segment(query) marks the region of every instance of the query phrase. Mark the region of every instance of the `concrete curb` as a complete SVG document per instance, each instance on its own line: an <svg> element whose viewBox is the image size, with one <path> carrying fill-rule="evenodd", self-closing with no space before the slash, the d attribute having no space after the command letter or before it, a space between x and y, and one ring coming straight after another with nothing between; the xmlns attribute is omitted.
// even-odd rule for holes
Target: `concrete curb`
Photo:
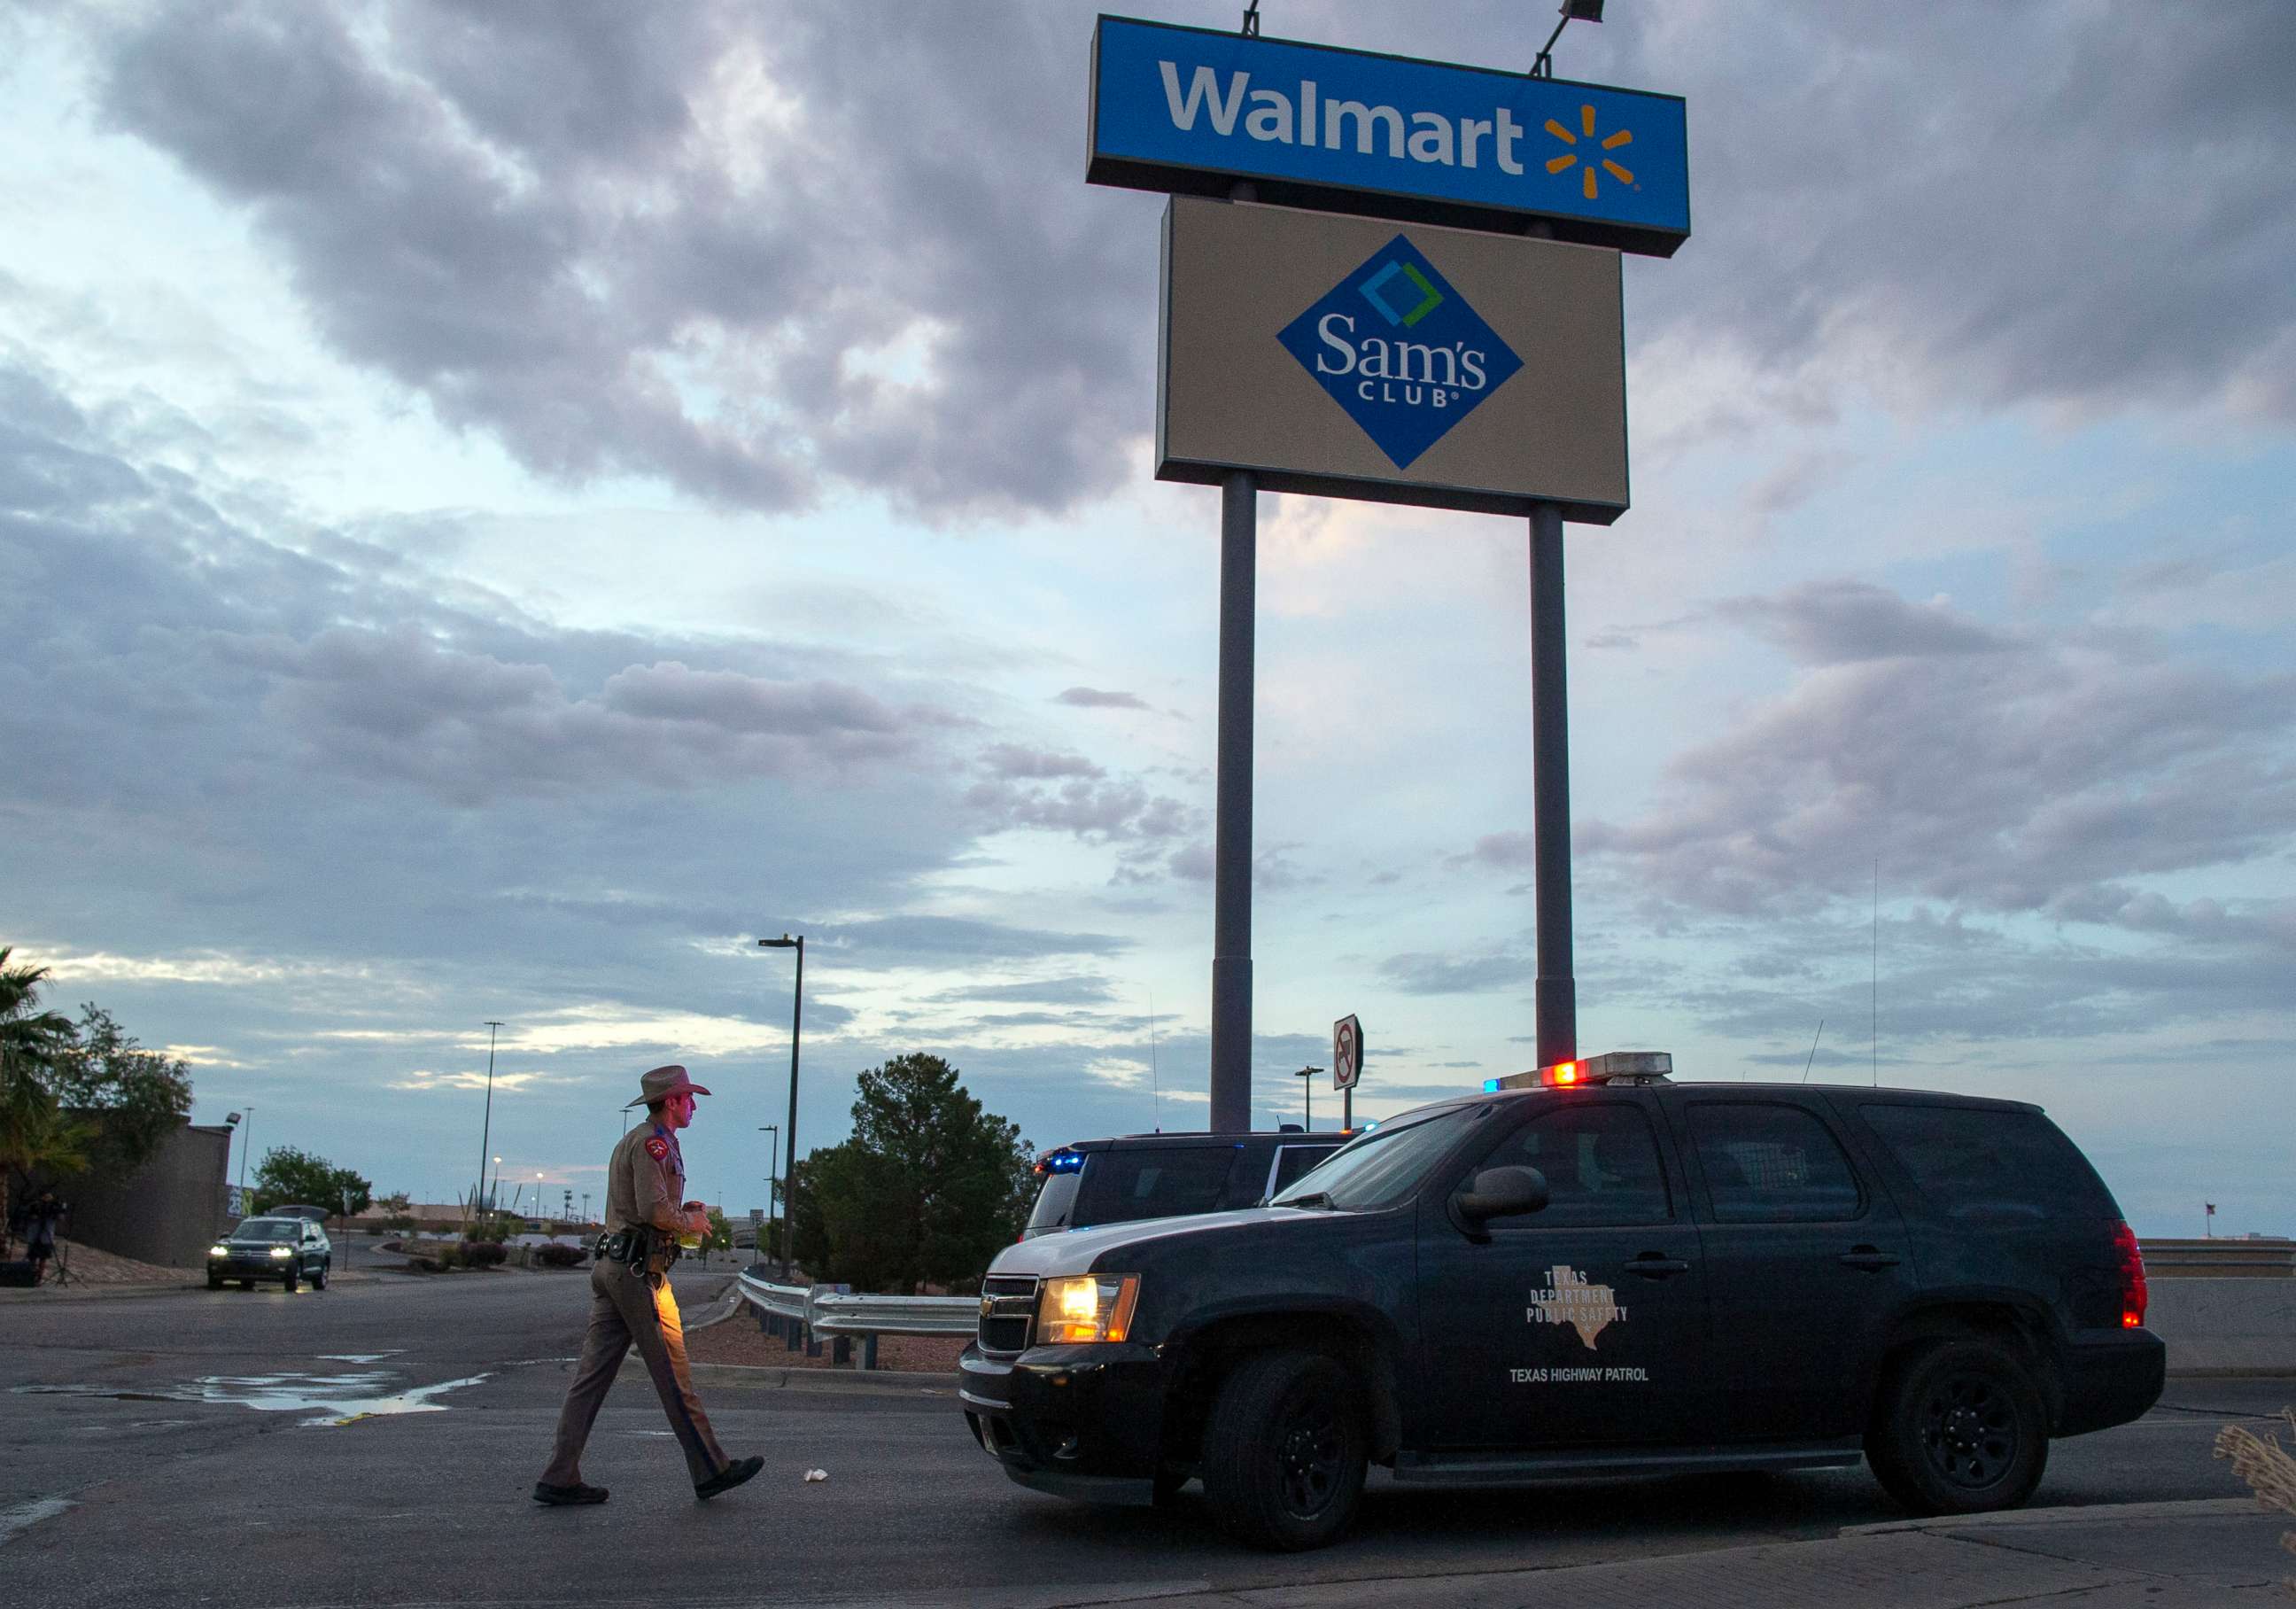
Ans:
<svg viewBox="0 0 2296 1609"><path fill-rule="evenodd" d="M689 1365L696 1383L723 1385L733 1389L879 1392L925 1391L955 1397L958 1378L952 1373L789 1367L700 1363Z"/></svg>
<svg viewBox="0 0 2296 1609"><path fill-rule="evenodd" d="M1959 1609L2044 1601L2103 1606L2142 1604L2149 1609L2222 1609L2226 1604L2273 1602L2282 1555L2274 1534L2284 1517L2249 1498L2062 1507L1843 1528L1837 1537L1739 1546L1579 1564L1224 1588L1152 1582L1029 1599L1049 1609L1160 1602L1182 1609L1771 1609L1790 1605L1855 1604L1897 1609ZM2087 1539L2051 1544L1966 1533L2077 1527Z"/></svg>
<svg viewBox="0 0 2296 1609"><path fill-rule="evenodd" d="M1923 1531L1955 1531L1974 1529L2013 1529L2068 1524L2094 1524L2103 1521L2119 1524L2154 1521L2173 1522L2224 1517L2247 1517L2275 1511L2253 1497L2018 1509L1956 1516L1939 1516L1842 1527L1837 1536L1847 1538Z"/></svg>

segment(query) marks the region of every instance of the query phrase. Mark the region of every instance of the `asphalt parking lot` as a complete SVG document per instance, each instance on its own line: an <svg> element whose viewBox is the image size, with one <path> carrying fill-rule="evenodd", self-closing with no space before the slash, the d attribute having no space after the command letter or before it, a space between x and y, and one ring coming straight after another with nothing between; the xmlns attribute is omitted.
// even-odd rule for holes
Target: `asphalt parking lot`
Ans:
<svg viewBox="0 0 2296 1609"><path fill-rule="evenodd" d="M1192 1499L1172 1513L1079 1508L1013 1487L976 1449L938 1380L813 1378L783 1386L780 1372L706 1371L701 1391L728 1450L767 1455L762 1478L716 1503L697 1505L646 1383L627 1373L599 1420L584 1474L614 1491L603 1508L544 1511L529 1500L579 1334L587 1288L580 1275L503 1273L425 1280L388 1276L316 1293L191 1291L0 1305L10 1368L0 1402L0 1603L45 1605L748 1603L1079 1603L1125 1596L1554 1567L1817 1538L1898 1517L1862 1472L1456 1493L1374 1484L1358 1530L1329 1551L1282 1558L1241 1552L1213 1531ZM2036 1506L2086 1506L2244 1497L2209 1445L2226 1420L2260 1418L2296 1398L2296 1381L2172 1381L2166 1403L2136 1424L2056 1445ZM725 1277L698 1273L680 1280L690 1309Z"/></svg>

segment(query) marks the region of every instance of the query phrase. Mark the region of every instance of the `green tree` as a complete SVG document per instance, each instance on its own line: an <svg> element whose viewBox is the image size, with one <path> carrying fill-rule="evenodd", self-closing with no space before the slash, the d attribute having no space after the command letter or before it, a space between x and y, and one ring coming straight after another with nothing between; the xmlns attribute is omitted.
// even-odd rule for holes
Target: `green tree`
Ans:
<svg viewBox="0 0 2296 1609"><path fill-rule="evenodd" d="M414 1220L411 1210L413 1204L411 1195L404 1191L392 1193L381 1198L381 1203L390 1216L385 1219L386 1227L393 1230L403 1232L413 1227Z"/></svg>
<svg viewBox="0 0 2296 1609"><path fill-rule="evenodd" d="M708 1211L709 1233L704 1238L704 1246L710 1250L730 1250L733 1244L732 1230L721 1210L712 1206Z"/></svg>
<svg viewBox="0 0 2296 1609"><path fill-rule="evenodd" d="M78 1172L88 1164L93 1126L65 1112L52 1087L56 1060L72 1043L73 1027L67 1016L40 1008L39 991L48 974L45 967L9 966L12 948L0 946L0 1225L8 1224L13 1196L38 1174Z"/></svg>
<svg viewBox="0 0 2296 1609"><path fill-rule="evenodd" d="M1032 1153L1014 1124L984 1109L961 1085L958 1071L939 1056L911 1053L860 1073L850 1140L806 1158L799 1169L795 1245L801 1261L825 1277L873 1291L913 1293L927 1283L961 1289L976 1282L996 1252L1017 1235L1028 1212Z"/></svg>
<svg viewBox="0 0 2296 1609"><path fill-rule="evenodd" d="M361 1211L372 1202L372 1183L351 1170L335 1167L330 1161L294 1147L283 1146L268 1150L258 1169L250 1211L257 1215L285 1203L320 1205L332 1213L342 1211L345 1194L348 1194L350 1213Z"/></svg>
<svg viewBox="0 0 2296 1609"><path fill-rule="evenodd" d="M190 1115L193 1091L186 1062L147 1050L122 1030L115 1018L93 1003L86 1003L69 1042L53 1055L49 1087L65 1110L89 1119L95 1124L94 1164L121 1177L136 1170Z"/></svg>

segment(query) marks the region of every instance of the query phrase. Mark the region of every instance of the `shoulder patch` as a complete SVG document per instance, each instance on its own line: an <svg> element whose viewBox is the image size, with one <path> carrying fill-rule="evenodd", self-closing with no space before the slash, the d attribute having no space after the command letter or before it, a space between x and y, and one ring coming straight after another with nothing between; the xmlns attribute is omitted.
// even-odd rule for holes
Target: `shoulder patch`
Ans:
<svg viewBox="0 0 2296 1609"><path fill-rule="evenodd" d="M657 1162L663 1160L668 1153L668 1143L658 1135L647 1138L644 1143L644 1147L649 1156Z"/></svg>

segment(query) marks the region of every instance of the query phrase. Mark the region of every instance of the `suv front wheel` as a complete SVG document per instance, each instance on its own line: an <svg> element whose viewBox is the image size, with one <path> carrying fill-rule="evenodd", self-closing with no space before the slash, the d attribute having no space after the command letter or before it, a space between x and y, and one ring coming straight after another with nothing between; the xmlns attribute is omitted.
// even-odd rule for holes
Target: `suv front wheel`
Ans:
<svg viewBox="0 0 2296 1609"><path fill-rule="evenodd" d="M1983 1341L1931 1342L1908 1354L1889 1375L1865 1446L1869 1463L1887 1492L1906 1509L1919 1515L1966 1514L2012 1507L2026 1501L2039 1482L2047 1457L2047 1434L2040 1396L2025 1367L2009 1351Z"/></svg>
<svg viewBox="0 0 2296 1609"><path fill-rule="evenodd" d="M1357 1405L1362 1396L1345 1368L1329 1358L1306 1351L1259 1353L1242 1361L1223 1383L1204 1433L1201 1474L1210 1506L1221 1525L1250 1546L1293 1551L1324 1545L1338 1535L1353 1517L1368 1465L1366 1436Z"/></svg>

